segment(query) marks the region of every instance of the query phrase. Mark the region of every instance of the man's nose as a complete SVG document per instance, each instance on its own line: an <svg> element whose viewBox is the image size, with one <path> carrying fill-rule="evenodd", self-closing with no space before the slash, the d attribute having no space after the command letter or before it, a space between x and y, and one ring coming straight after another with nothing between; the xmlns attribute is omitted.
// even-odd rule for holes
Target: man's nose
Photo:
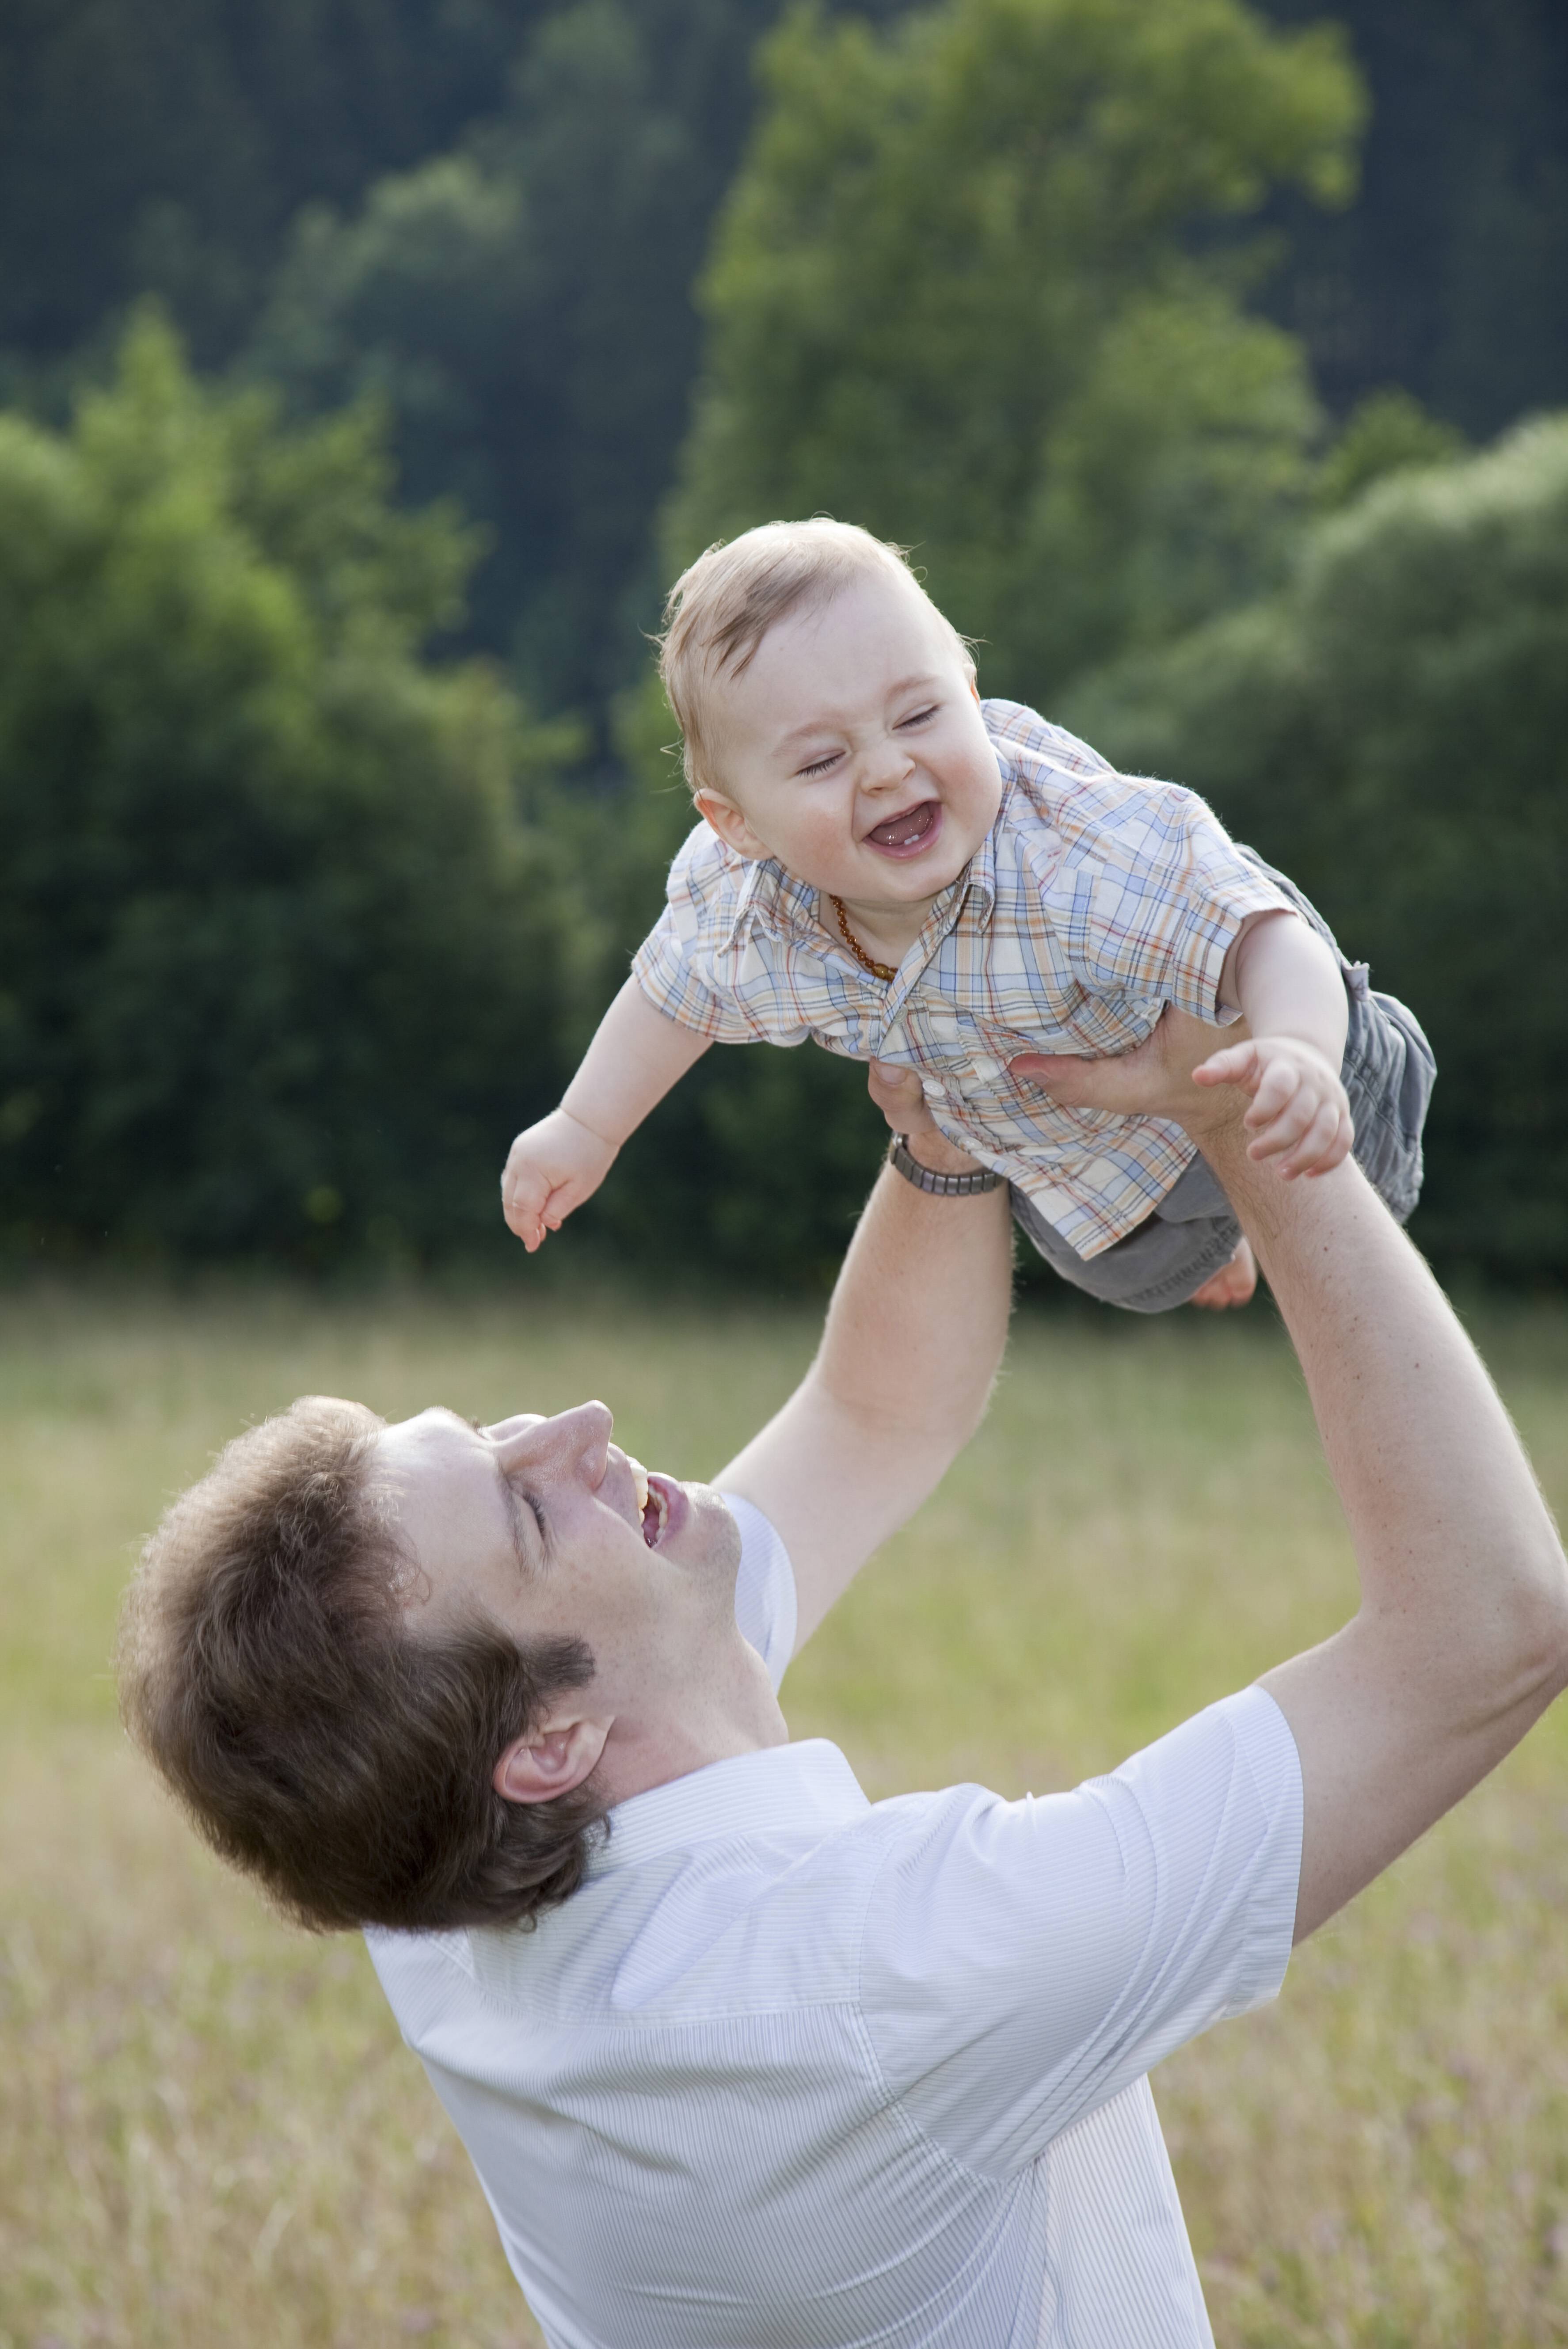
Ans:
<svg viewBox="0 0 1568 2349"><path fill-rule="evenodd" d="M543 1419L531 1420L501 1442L499 1448L508 1471L531 1464L569 1473L583 1473L595 1485L602 1479L607 1465L607 1450L614 1424L613 1414L603 1402L594 1399Z"/></svg>
<svg viewBox="0 0 1568 2349"><path fill-rule="evenodd" d="M613 1413L603 1402L594 1398L557 1415L551 1424L552 1433L564 1457L582 1468L594 1485L601 1481L608 1466L608 1448L614 1426Z"/></svg>

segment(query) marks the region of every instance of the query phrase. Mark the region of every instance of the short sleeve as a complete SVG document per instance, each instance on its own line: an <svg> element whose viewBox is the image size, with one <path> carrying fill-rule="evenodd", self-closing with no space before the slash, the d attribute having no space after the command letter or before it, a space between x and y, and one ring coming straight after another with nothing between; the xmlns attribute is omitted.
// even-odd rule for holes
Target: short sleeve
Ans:
<svg viewBox="0 0 1568 2349"><path fill-rule="evenodd" d="M776 1692L794 1651L797 1629L797 1592L791 1562L782 1539L771 1523L755 1505L734 1493L722 1494L741 1534L742 1550L737 1582L736 1612L740 1631L763 1658Z"/></svg>
<svg viewBox="0 0 1568 2349"><path fill-rule="evenodd" d="M634 957L631 973L644 996L663 1014L711 1042L736 1044L771 1040L767 1023L758 1018L754 1008L715 982L715 950L734 926L744 882L735 872L735 862L705 823L697 825L676 854L668 875L665 910Z"/></svg>
<svg viewBox="0 0 1568 2349"><path fill-rule="evenodd" d="M883 1858L866 1916L861 1973L865 2021L889 2086L923 2132L972 2168L1000 2177L1033 2160L1049 2140L1201 2032L1276 1994L1291 1952L1300 1864L1303 1787L1295 1741L1274 1701L1256 1687L1206 1710L1106 1777L1065 1794L1009 1803L974 1786L912 1803L910 1826Z"/></svg>
<svg viewBox="0 0 1568 2349"><path fill-rule="evenodd" d="M683 938L673 910L669 907L635 953L631 972L643 994L658 1011L712 1042L746 1044L758 1040L757 1028L737 1003L727 1000L705 979L700 954L693 951L693 941Z"/></svg>
<svg viewBox="0 0 1568 2349"><path fill-rule="evenodd" d="M1061 793L1053 814L1067 845L1046 883L1046 907L1066 945L1074 976L1088 993L1164 1001L1211 1023L1222 1019L1218 990L1226 955L1248 918L1264 912L1295 910L1288 899L1230 838L1221 822L1200 798L1177 785L1123 777L1109 771L1075 776Z"/></svg>

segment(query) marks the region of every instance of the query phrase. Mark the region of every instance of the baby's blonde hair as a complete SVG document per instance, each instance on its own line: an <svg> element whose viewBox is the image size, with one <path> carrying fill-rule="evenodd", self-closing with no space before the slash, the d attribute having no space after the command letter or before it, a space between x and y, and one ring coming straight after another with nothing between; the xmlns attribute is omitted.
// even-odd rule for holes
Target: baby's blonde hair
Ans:
<svg viewBox="0 0 1568 2349"><path fill-rule="evenodd" d="M825 605L854 577L889 571L925 593L903 550L856 526L820 516L806 521L762 524L728 542L716 542L685 571L671 588L665 608L659 667L665 693L683 735L683 764L691 789L716 782L704 734L704 694L716 679L743 675L768 630L789 613ZM975 664L966 643L938 611L952 634L970 677Z"/></svg>

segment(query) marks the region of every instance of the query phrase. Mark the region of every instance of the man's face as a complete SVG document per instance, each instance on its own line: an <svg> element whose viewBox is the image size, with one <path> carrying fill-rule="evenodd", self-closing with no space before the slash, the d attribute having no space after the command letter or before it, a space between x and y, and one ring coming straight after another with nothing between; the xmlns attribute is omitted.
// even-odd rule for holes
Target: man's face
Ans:
<svg viewBox="0 0 1568 2349"><path fill-rule="evenodd" d="M776 1710L760 1661L739 1634L733 1611L740 1537L726 1505L710 1488L646 1473L612 1441L613 1415L596 1401L549 1418L522 1413L483 1427L438 1407L385 1429L376 1439L376 1466L394 1501L398 1533L412 1563L403 1603L410 1631L453 1629L480 1609L525 1642L562 1636L586 1641L594 1658L593 1681L570 1701L608 1723L603 1775L617 1797L695 1765L688 1750L734 1702Z"/></svg>
<svg viewBox="0 0 1568 2349"><path fill-rule="evenodd" d="M854 905L904 910L937 895L961 874L995 822L1001 797L1000 772L956 638L914 584L890 569L855 577L823 607L791 613L768 631L743 674L714 688L713 734L722 788L698 792L697 802L716 830L744 855L772 855L793 875Z"/></svg>

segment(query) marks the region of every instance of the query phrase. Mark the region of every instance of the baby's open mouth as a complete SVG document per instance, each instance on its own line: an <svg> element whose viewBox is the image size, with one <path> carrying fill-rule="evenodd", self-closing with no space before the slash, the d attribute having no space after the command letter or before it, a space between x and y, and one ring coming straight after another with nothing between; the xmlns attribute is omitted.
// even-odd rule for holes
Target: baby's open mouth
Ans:
<svg viewBox="0 0 1568 2349"><path fill-rule="evenodd" d="M911 846L929 833L938 814L938 802L929 799L873 827L866 836L870 842L882 847L901 848Z"/></svg>

